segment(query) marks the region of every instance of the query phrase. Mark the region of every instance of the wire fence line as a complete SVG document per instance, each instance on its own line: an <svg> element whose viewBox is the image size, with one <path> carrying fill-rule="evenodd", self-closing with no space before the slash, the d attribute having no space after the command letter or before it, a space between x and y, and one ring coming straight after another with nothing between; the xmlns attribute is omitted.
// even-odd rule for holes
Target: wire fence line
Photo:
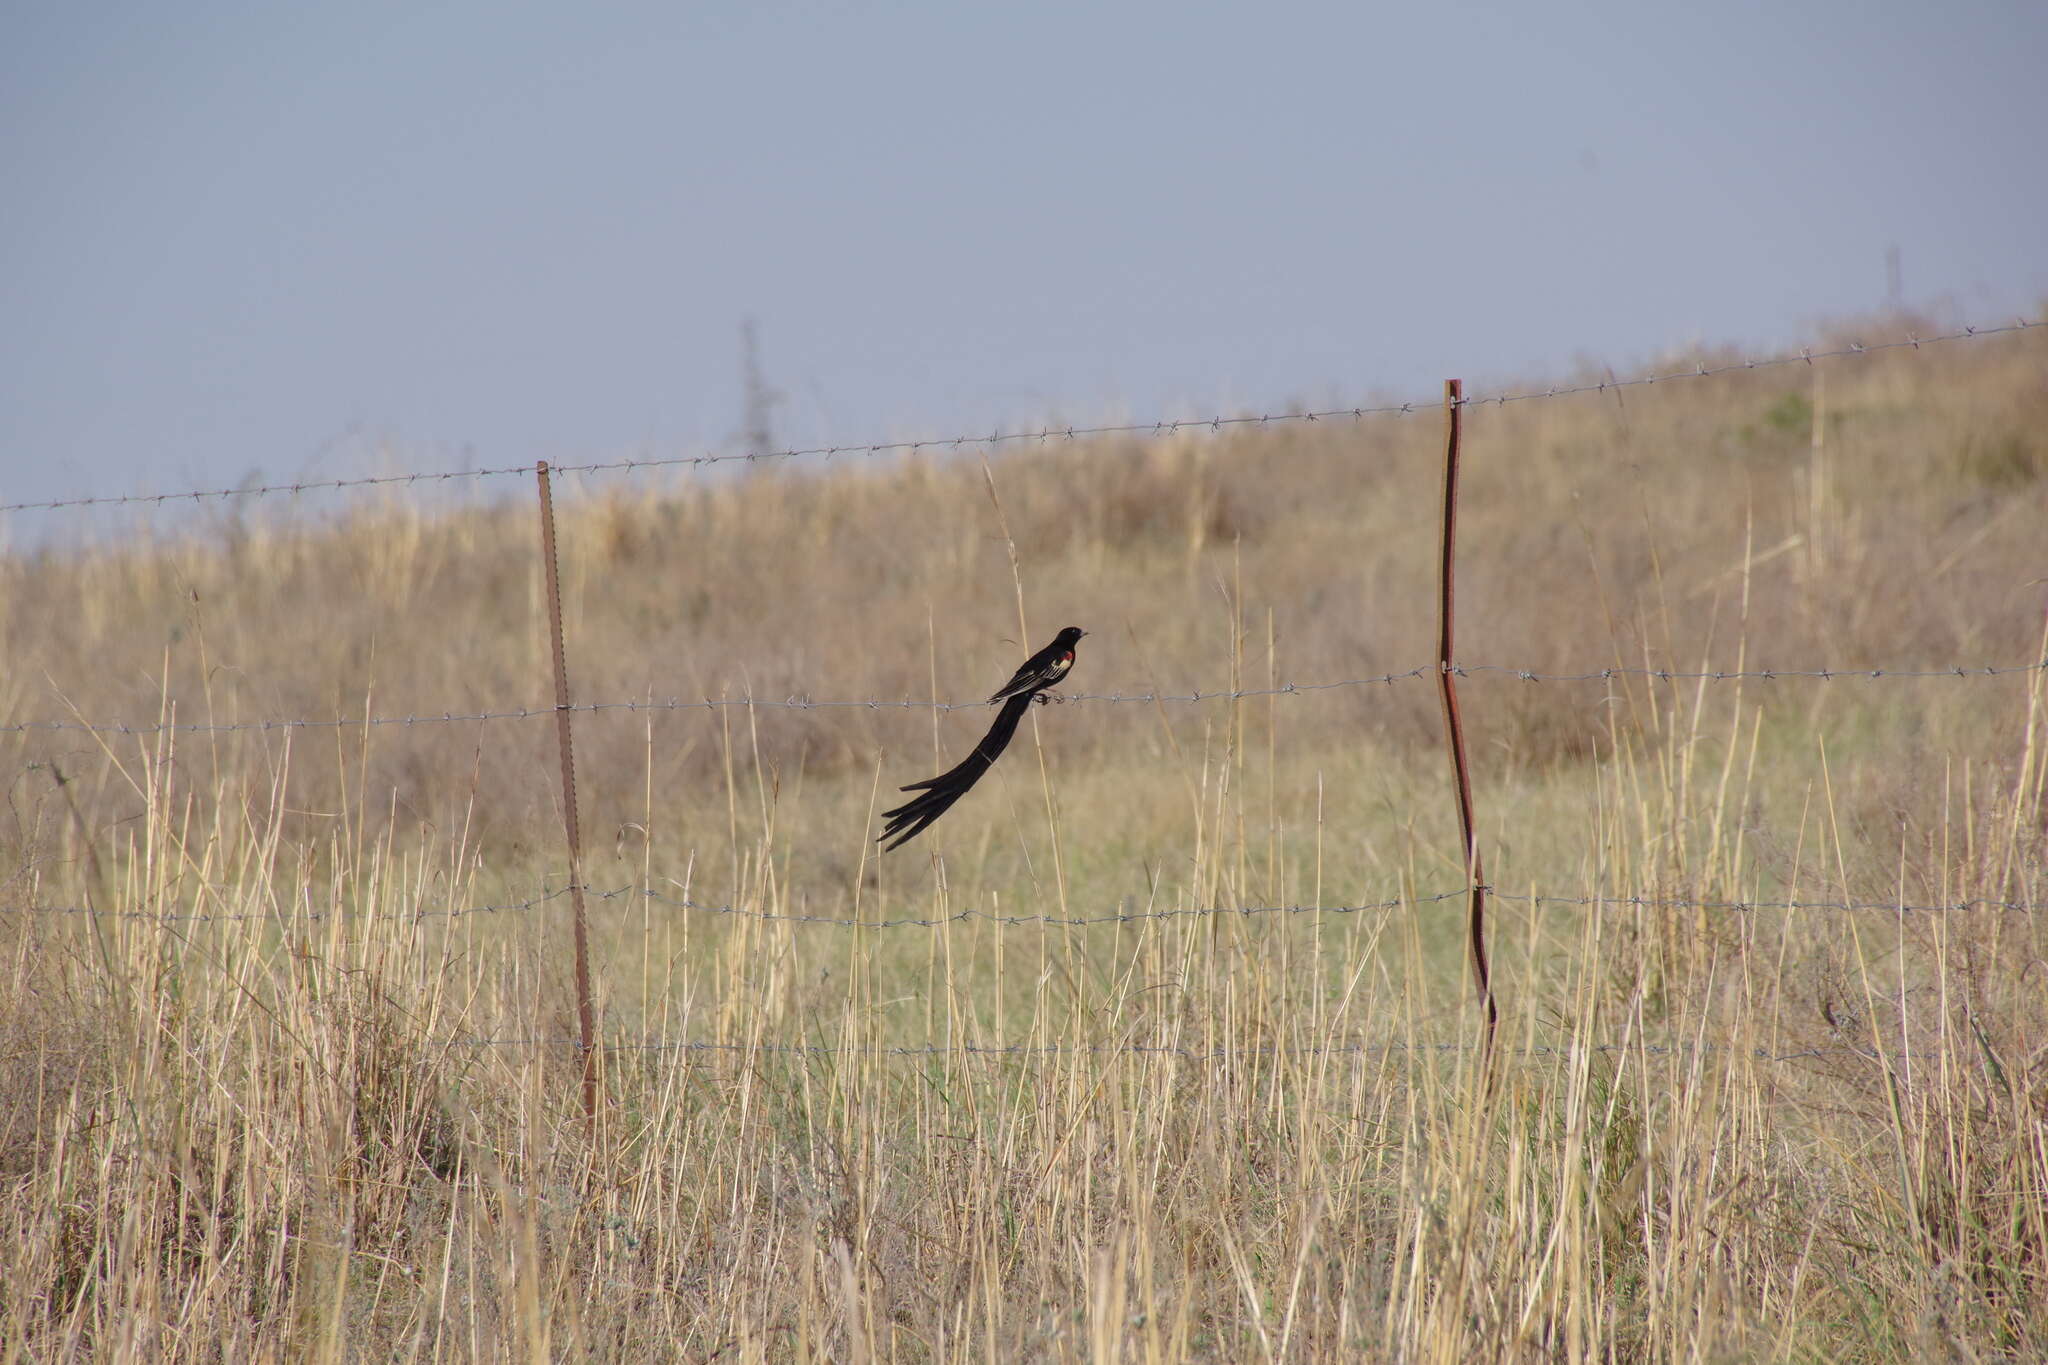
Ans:
<svg viewBox="0 0 2048 1365"><path fill-rule="evenodd" d="M1114 435L1168 436L1184 432L1293 423L1305 423L1440 411L1443 402L1432 399L1362 406L1081 426L1067 425L932 438L733 453L629 459L548 466L556 474L604 474L733 463L750 464L810 458L827 460L1051 442ZM1827 349L1806 348L1763 358L1749 358L1641 374L1628 378L1462 397L1458 404L1470 408L1545 400L1836 359L2021 332L2048 325L2048 320L2018 318L2004 325L1961 328L1936 335L1869 344L1853 342ZM448 471L415 471L369 476L126 495L94 495L63 499L0 503L0 513L230 500L362 488L441 484L534 474L535 464Z"/></svg>
<svg viewBox="0 0 2048 1365"><path fill-rule="evenodd" d="M1204 1048L1167 1043L1084 1044L988 1043L901 1045L838 1043L729 1042L712 1039L672 1039L653 1036L600 1042L595 1051L622 1057L665 1054L739 1058L782 1057L800 1061L870 1059L1055 1062L1064 1058L1153 1057L1196 1063L1321 1059L1376 1056L1448 1057L1480 1054L1482 1045L1447 1041L1353 1042ZM1836 1044L1780 1049L1712 1042L1663 1043L1606 1041L1493 1047L1495 1057L1534 1062L1549 1059L1568 1061L1588 1054L1670 1058L1728 1056L1766 1065L1841 1056L1885 1064L1885 1055L1872 1047ZM436 1050L580 1052L583 1044L575 1037L514 1036L463 1036L434 1040ZM37 1056L82 1058L94 1055L96 1048L32 1048Z"/></svg>
<svg viewBox="0 0 2048 1365"><path fill-rule="evenodd" d="M586 897L601 903L638 899L680 910L731 918L865 930L919 927L928 928L979 921L1007 927L1030 925L1070 927L1207 917L1283 915L1355 915L1440 902L1465 896L1465 889L1365 903L1324 906L1300 905L1233 907L1197 907L1156 910L1111 911L1089 915L1008 914L971 907L944 916L871 919L776 912L726 904L707 903L638 885L604 889L585 886ZM327 910L240 912L166 912L35 905L0 908L0 914L67 916L78 915L162 923L211 923L244 922L305 923L355 915ZM563 886L516 902L413 911L391 916L407 922L536 911L569 895L569 888Z"/></svg>
<svg viewBox="0 0 2048 1365"><path fill-rule="evenodd" d="M1066 1057L1157 1056L1200 1062L1321 1058L1376 1055L1463 1055L1481 1053L1483 1045L1458 1042L1370 1042L1205 1048L1168 1044L1024 1044L1018 1043L890 1045L848 1043L810 1044L652 1038L601 1043L598 1050L611 1053L684 1053L790 1057L804 1059L885 1058L1013 1060L1052 1060ZM1494 1054L1530 1060L1547 1058L1568 1059L1584 1054L1673 1057L1734 1054L1759 1062L1779 1063L1838 1055L1882 1061L1876 1049L1851 1045L1816 1046L1783 1051L1710 1042L1676 1043L1599 1042L1532 1045L1494 1049ZM576 1050L582 1046L578 1039L534 1037L450 1038L444 1047L484 1049Z"/></svg>
<svg viewBox="0 0 2048 1365"><path fill-rule="evenodd" d="M1115 910L1083 915L1011 914L974 907L939 916L904 916L876 919L783 912L704 902L639 884L606 889L584 887L586 896L599 903L638 901L708 916L866 931L941 927L978 921L1001 927L1083 927L1171 920L1365 915L1462 899L1470 893L1466 887L1366 902L1325 905L1302 904ZM2033 899L1961 898L1953 901L1917 903L1905 900L1696 898L1655 893L1568 894L1503 891L1489 884L1481 888L1492 898L1533 907L1692 910L1738 915L1772 912L1825 912L1913 917L1990 912L2034 913L2048 905ZM0 907L0 915L79 916L167 924L259 922L297 924L366 917L355 910L185 912L101 909L83 906L22 905ZM516 901L400 912L387 917L410 923L488 915L512 915L540 910L570 895L563 886Z"/></svg>
<svg viewBox="0 0 2048 1365"><path fill-rule="evenodd" d="M862 932L985 924L998 928L1079 929L1110 926L1368 916L1489 896L1532 910L1689 911L1736 917L1769 913L1925 917L2038 912L2042 903L2031 899L1962 898L1951 901L1703 898L1658 892L1504 892L1484 881L1475 855L1472 882L1447 890L1351 904L1118 908L1080 914L1012 914L975 906L942 915L875 917L797 913L740 904L713 904L645 885L555 888L501 903L361 908L344 904L264 910L121 909L71 905L0 905L0 915L117 919L176 933L174 926L255 923L292 927L336 921L418 923L543 913L580 891L602 905L629 910ZM1841 1055L1882 1063L1878 1048L1831 1044L1788 1051L1716 1042L1578 1041L1503 1048L1464 1042L1368 1041L1201 1047L1167 1041L1084 1044L998 1042L885 1045L878 1042L798 1043L657 1037L598 1039L586 1037L457 1037L443 1045L471 1049L560 1049L592 1053L635 1054L1052 1061L1070 1057L1158 1057L1196 1064L1389 1055L1448 1056L1481 1052L1533 1061L1610 1054L1667 1057L1718 1054L1772 1064ZM1074 694L1050 700L1086 704L1198 704L1382 686L1446 675L1559 685L1638 679L1667 683L1818 681L1959 680L2041 673L2048 661L1944 666L1692 669L1618 665L1565 673L1496 664L1453 664L1447 661L1367 677L1208 691ZM427 726L561 717L568 713L717 711L724 708L946 712L982 709L984 700L822 699L795 693L784 697L653 698L476 711L218 722L177 722L174 709L150 725L76 719L0 724L0 733L65 732L135 736ZM1170 436L1177 433L1442 411L1432 400L1366 407L1079 427L1071 426L926 440L548 466L551 473L603 474L803 458L869 457L1115 436ZM2048 323L2021 319L2010 325L1716 364L1590 383L1458 398L1454 408L1496 407L2025 331ZM532 464L462 471L406 473L206 490L0 504L0 513L175 503L533 475ZM579 1002L588 1009L588 990L579 981Z"/></svg>
<svg viewBox="0 0 2048 1365"><path fill-rule="evenodd" d="M52 720L0 724L0 733L69 732L134 736L338 729L490 722L554 717L561 708L573 713L642 712L736 709L970 711L986 708L986 700L937 700L867 698L825 700L792 694L778 699L752 696L694 699L676 697L572 704L566 708L539 706L490 711L393 714L364 717L296 718L233 722L159 722L153 724ZM1456 676L1498 675L1524 682L1565 684L1637 678L1664 682L1817 680L1821 681L1963 679L2048 671L2048 661L2011 665L1956 665L1940 668L1864 668L1688 670L1641 667L1608 667L1590 671L1554 673L1507 665L1454 665L1449 671ZM1437 675L1437 665L1424 666L1368 677L1309 683L1290 682L1270 687L1184 692L1042 694L1057 704L1192 704L1296 695L1348 688L1369 688Z"/></svg>

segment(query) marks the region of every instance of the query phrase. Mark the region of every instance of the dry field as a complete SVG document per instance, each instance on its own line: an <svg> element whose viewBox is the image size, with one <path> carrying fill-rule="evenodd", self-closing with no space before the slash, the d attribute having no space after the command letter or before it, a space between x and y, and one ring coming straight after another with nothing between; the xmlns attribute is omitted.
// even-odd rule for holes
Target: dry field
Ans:
<svg viewBox="0 0 2048 1365"><path fill-rule="evenodd" d="M603 1063L600 1121L583 1122L549 659L530 482L487 483L496 503L256 499L181 528L140 518L117 541L0 558L0 776L0 1360L2036 1360L2048 1355L2048 677L2048 332L2038 331L1470 411L1466 423L1458 633L1462 686L1492 909L1501 1045L1485 1064L1463 946L1462 866L1432 677L1441 415L1392 416L757 469L732 477L640 471L560 480L569 669L580 702L625 703L574 717ZM878 858L876 810L971 747L990 715L974 703L1065 623L1089 628L1064 704L1037 708L997 771L919 841ZM1822 669L1935 671L1934 677L1756 675Z"/></svg>

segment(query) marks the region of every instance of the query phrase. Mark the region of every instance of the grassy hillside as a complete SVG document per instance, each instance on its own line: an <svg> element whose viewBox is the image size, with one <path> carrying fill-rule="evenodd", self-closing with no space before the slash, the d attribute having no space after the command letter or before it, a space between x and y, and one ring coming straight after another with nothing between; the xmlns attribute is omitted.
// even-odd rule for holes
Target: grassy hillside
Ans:
<svg viewBox="0 0 2048 1365"><path fill-rule="evenodd" d="M117 543L0 559L1 710L2 730L0 1236L0 1345L27 1358L1323 1359L2026 1358L2048 1350L2048 1000L2042 984L2044 593L2048 515L2048 336L2033 332L1469 411L1460 528L1459 629L1462 681L1503 1008L1503 1056L1483 1067L1463 954L1462 870L1431 676L1436 545L1443 419L1432 412L751 470L735 479L618 472L562 480L561 560L577 699L575 738L605 1056L597 1131L580 1121L552 697L531 488L500 486L495 505L258 504L198 535L140 523ZM916 843L878 858L875 810L966 752L990 719L975 703L1064 623L1089 628L1063 704L1038 709L990 779ZM1650 675L1961 668L1997 675L1694 678Z"/></svg>

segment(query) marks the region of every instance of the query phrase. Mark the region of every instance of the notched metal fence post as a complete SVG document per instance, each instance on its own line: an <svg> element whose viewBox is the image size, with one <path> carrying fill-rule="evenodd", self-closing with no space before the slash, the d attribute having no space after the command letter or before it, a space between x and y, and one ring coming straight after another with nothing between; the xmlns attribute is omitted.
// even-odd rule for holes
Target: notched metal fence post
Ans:
<svg viewBox="0 0 2048 1365"><path fill-rule="evenodd" d="M1447 430L1441 547L1438 669L1441 698L1452 762L1470 901L1469 930L1472 963L1485 1016L1485 1048L1490 1055L1497 1026L1497 1009L1490 981L1490 972L1485 943L1485 881L1482 862L1476 844L1470 777L1455 683L1454 646L1454 566L1462 404L1462 380L1450 379L1444 383Z"/></svg>
<svg viewBox="0 0 2048 1365"><path fill-rule="evenodd" d="M585 1117L594 1129L597 1115L598 1069L599 1057L589 979L588 934L582 875L582 854L574 769L571 700L567 675L560 587L549 466L544 460L537 463L542 545L553 658L555 699L565 832L569 851L574 943L574 962Z"/></svg>

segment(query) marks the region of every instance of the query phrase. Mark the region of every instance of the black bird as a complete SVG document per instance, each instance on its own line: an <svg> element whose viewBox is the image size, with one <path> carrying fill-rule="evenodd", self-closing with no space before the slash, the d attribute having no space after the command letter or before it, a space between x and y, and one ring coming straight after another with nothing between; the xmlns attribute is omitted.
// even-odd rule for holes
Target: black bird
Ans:
<svg viewBox="0 0 2048 1365"><path fill-rule="evenodd" d="M1081 628L1069 626L1061 630L1052 643L1028 659L1005 685L989 698L991 704L1028 692L1035 692L1054 685L1063 680L1075 661L1075 645L1088 633Z"/></svg>
<svg viewBox="0 0 2048 1365"><path fill-rule="evenodd" d="M1020 720L1034 700L1044 701L1043 690L1064 678L1074 662L1074 644L1087 632L1069 626L1046 648L1026 662L1008 684L990 700L1004 702L996 720L974 750L958 765L937 777L905 785L900 790L922 792L907 803L883 813L887 823L877 842L892 840L883 851L893 851L923 831L977 783L1009 745Z"/></svg>

